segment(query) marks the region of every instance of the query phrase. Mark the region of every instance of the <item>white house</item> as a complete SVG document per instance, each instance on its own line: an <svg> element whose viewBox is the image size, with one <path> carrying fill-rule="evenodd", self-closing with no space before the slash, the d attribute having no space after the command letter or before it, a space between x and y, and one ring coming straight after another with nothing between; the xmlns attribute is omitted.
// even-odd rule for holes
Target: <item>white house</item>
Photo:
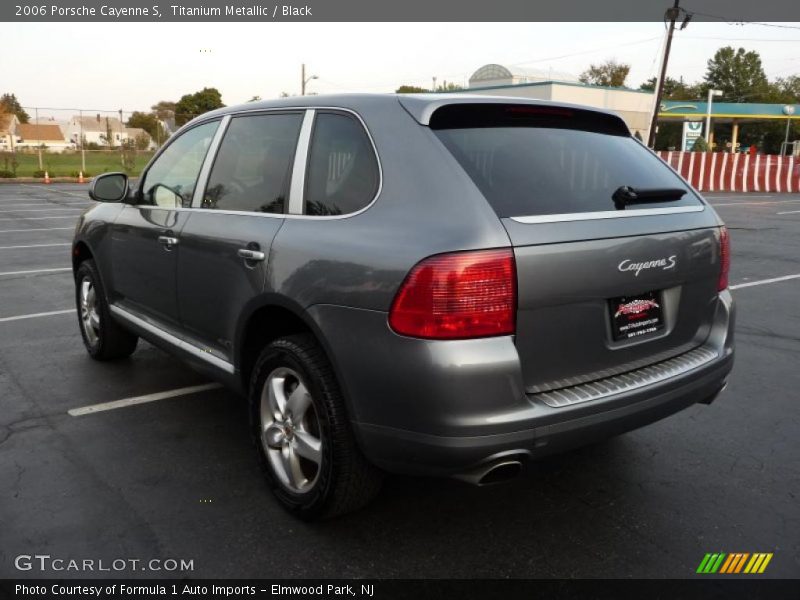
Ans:
<svg viewBox="0 0 800 600"><path fill-rule="evenodd" d="M19 121L16 115L12 113L0 113L0 151L8 151L13 150L14 146L16 129L19 125Z"/></svg>
<svg viewBox="0 0 800 600"><path fill-rule="evenodd" d="M96 144L102 147L118 147L127 140L134 140L141 134L148 135L145 131L139 128L128 128L116 117L103 116L97 114L93 116L73 116L67 123L65 129L66 137L75 145L80 147L80 141L82 136L86 144ZM150 140L147 148L154 148L155 144Z"/></svg>
<svg viewBox="0 0 800 600"><path fill-rule="evenodd" d="M55 124L40 124L26 123L28 124L17 124L14 136L14 146L17 150L22 149L33 149L42 147L51 152L59 152L75 147L72 143L66 139L59 125Z"/></svg>

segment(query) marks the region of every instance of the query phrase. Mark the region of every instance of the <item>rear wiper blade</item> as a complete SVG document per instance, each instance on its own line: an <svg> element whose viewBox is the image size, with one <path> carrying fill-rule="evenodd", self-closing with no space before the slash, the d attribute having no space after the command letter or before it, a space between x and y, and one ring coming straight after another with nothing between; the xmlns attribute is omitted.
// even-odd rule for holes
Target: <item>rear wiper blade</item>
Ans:
<svg viewBox="0 0 800 600"><path fill-rule="evenodd" d="M675 188L645 188L635 189L629 186L619 186L611 196L617 210L624 210L627 205L655 202L668 202L680 200L687 193L685 189Z"/></svg>

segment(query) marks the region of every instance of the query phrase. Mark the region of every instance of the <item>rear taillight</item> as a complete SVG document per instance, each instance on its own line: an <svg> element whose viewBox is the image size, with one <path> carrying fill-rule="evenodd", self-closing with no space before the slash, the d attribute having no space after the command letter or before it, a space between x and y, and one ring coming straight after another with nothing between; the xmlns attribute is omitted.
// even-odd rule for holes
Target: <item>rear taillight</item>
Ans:
<svg viewBox="0 0 800 600"><path fill-rule="evenodd" d="M514 334L515 327L516 297L516 278L514 257L511 249L461 252L434 256L419 262L409 273L394 299L389 316L389 324L395 332L407 336L432 339L461 339Z"/></svg>
<svg viewBox="0 0 800 600"><path fill-rule="evenodd" d="M718 291L722 291L728 288L729 282L730 256L730 243L729 234L727 228L723 226L720 230L720 273L718 283Z"/></svg>

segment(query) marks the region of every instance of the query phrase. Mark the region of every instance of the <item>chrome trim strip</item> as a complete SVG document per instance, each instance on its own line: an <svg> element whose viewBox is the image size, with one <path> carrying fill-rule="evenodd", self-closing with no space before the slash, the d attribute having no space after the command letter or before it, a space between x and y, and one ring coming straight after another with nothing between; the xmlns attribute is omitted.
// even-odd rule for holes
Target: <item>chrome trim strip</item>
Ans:
<svg viewBox="0 0 800 600"><path fill-rule="evenodd" d="M705 206L698 206L669 207L654 209L613 210L577 213L526 216L508 217L512 220L524 224L534 224L564 222L596 220L664 215L701 212L705 210Z"/></svg>
<svg viewBox="0 0 800 600"><path fill-rule="evenodd" d="M528 394L529 398L541 400L546 405L555 408L599 400L615 395L632 391L676 377L703 366L717 359L720 355L717 350L706 346L705 345L670 359L618 375L578 385L543 392Z"/></svg>
<svg viewBox="0 0 800 600"><path fill-rule="evenodd" d="M288 208L288 213L293 214L303 214L303 205L306 169L310 142L316 111L314 108L306 111L301 127L296 148L290 185Z"/></svg>
<svg viewBox="0 0 800 600"><path fill-rule="evenodd" d="M231 119L231 115L225 115L221 120L219 125L212 139L207 152L196 182L191 204L192 207L201 207L202 201L212 166L214 162L220 145Z"/></svg>
<svg viewBox="0 0 800 600"><path fill-rule="evenodd" d="M113 304L108 307L114 315L148 332L172 345L178 349L183 350L204 361L230 374L236 373L234 365L211 354L207 351L200 348L167 332L153 324L141 318L118 306Z"/></svg>

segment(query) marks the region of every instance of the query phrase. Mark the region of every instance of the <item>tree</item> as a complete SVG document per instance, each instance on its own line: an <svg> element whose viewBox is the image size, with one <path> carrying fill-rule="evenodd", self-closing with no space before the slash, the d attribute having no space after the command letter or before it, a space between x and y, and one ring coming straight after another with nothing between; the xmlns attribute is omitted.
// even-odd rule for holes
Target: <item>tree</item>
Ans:
<svg viewBox="0 0 800 600"><path fill-rule="evenodd" d="M457 84L452 82L445 81L444 83L437 86L436 91L439 92L446 92L462 90L463 86Z"/></svg>
<svg viewBox="0 0 800 600"><path fill-rule="evenodd" d="M580 75L579 80L584 83L613 87L619 87L623 86L631 68L629 64L620 63L612 59L598 65L591 64L589 68Z"/></svg>
<svg viewBox="0 0 800 600"><path fill-rule="evenodd" d="M144 133L140 133L135 137L134 142L136 150L142 151L147 150L150 145L151 138L148 134Z"/></svg>
<svg viewBox="0 0 800 600"><path fill-rule="evenodd" d="M408 85L402 85L394 91L396 93L400 94L407 93L423 93L431 91L429 90L418 86Z"/></svg>
<svg viewBox="0 0 800 600"><path fill-rule="evenodd" d="M163 121L175 117L175 109L176 103L171 101L165 101L161 100L156 104L151 107L151 109L158 119Z"/></svg>
<svg viewBox="0 0 800 600"><path fill-rule="evenodd" d="M709 148L708 149L708 144L703 136L696 138L696 139L692 149L693 152L707 152Z"/></svg>
<svg viewBox="0 0 800 600"><path fill-rule="evenodd" d="M663 99L668 100L693 100L701 97L699 90L697 85L689 85L685 84L682 77L678 81L668 76L665 81L664 88ZM640 85L639 89L645 91L655 91L656 78L654 76Z"/></svg>
<svg viewBox="0 0 800 600"><path fill-rule="evenodd" d="M160 122L158 116L154 113L147 113L134 111L126 123L126 127L143 129L152 139L159 140L163 140L167 137L163 127Z"/></svg>
<svg viewBox="0 0 800 600"><path fill-rule="evenodd" d="M721 90L725 100L735 102L758 102L769 93L769 84L758 53L754 51L747 51L743 48L735 49L728 46L719 49L707 64L707 70L704 80L709 88Z"/></svg>
<svg viewBox="0 0 800 600"><path fill-rule="evenodd" d="M16 115L20 123L24 124L29 122L29 114L24 110L14 94L12 93L4 93L0 98L0 113L12 113Z"/></svg>
<svg viewBox="0 0 800 600"><path fill-rule="evenodd" d="M221 93L215 88L209 88L207 87L193 94L187 94L181 97L179 101L175 104L175 119L177 125L182 125L193 118L209 111L224 107L226 105L222 102Z"/></svg>

